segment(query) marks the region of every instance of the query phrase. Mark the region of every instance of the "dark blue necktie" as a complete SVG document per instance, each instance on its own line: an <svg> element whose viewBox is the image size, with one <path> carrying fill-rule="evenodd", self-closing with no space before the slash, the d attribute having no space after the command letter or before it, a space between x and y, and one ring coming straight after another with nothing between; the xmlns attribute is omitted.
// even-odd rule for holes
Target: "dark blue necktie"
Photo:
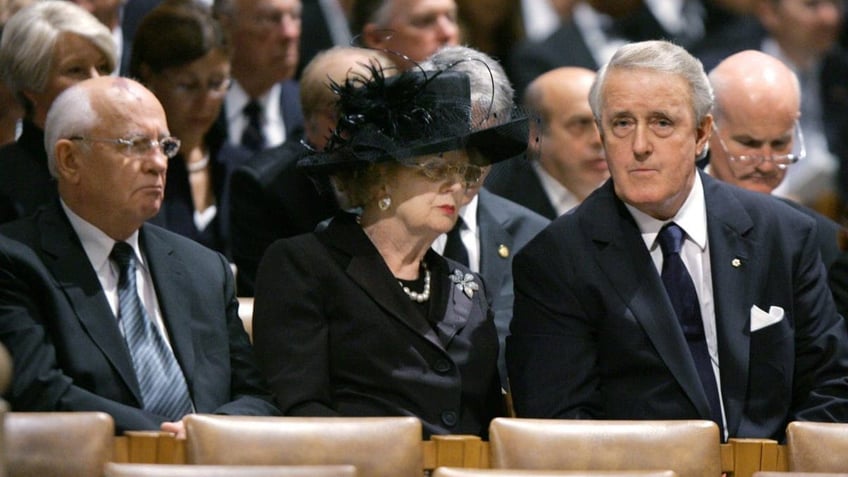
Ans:
<svg viewBox="0 0 848 477"><path fill-rule="evenodd" d="M469 258L467 250L461 238L461 231L464 222L462 218L459 216L453 228L447 233L447 239L443 253L444 257L450 258L466 266L469 266Z"/></svg>
<svg viewBox="0 0 848 477"><path fill-rule="evenodd" d="M677 316L696 366L698 374L710 405L712 419L723 429L723 424L718 390L706 340L699 302L693 282L680 256L685 233L678 225L672 222L665 225L659 233L658 240L663 254L662 279Z"/></svg>
<svg viewBox="0 0 848 477"><path fill-rule="evenodd" d="M143 399L142 409L166 417L173 421L179 420L193 410L185 379L173 353L168 347L143 306L139 297L136 282L136 266L133 248L125 242L117 242L109 256L118 266L120 274L118 284L119 311L118 320L131 356Z"/></svg>
<svg viewBox="0 0 848 477"><path fill-rule="evenodd" d="M265 146L265 138L262 130L261 117L262 109L260 104L255 100L250 100L244 108L243 111L247 119L247 124L243 132L241 140L241 145L254 152L260 152Z"/></svg>

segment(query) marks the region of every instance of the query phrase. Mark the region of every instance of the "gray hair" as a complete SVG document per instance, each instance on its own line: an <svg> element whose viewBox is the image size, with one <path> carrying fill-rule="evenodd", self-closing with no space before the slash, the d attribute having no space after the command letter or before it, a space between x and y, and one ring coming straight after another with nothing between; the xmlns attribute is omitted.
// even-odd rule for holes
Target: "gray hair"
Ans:
<svg viewBox="0 0 848 477"><path fill-rule="evenodd" d="M41 92L46 88L53 65L53 52L62 33L72 33L90 41L106 56L110 70L114 70L117 63L117 49L109 29L93 16L81 7L71 2L57 0L37 1L14 14L5 25L0 43L0 75L14 93L20 97L24 89Z"/></svg>
<svg viewBox="0 0 848 477"><path fill-rule="evenodd" d="M681 47L667 41L657 40L627 44L618 49L608 63L601 68L590 90L589 101L595 120L600 123L601 119L601 110L604 103L604 86L607 74L609 70L624 69L630 70L643 69L677 75L686 81L690 88L693 113L698 125L710 112L713 105L713 91L701 62Z"/></svg>
<svg viewBox="0 0 848 477"><path fill-rule="evenodd" d="M56 168L55 145L59 140L73 137L86 135L96 124L98 120L98 114L93 107L89 88L73 85L59 94L52 104L47 114L45 123L44 146L47 153L49 173L54 177L58 176Z"/></svg>
<svg viewBox="0 0 848 477"><path fill-rule="evenodd" d="M469 76L472 105L476 111L483 113L493 112L499 114L510 111L513 106L514 90L503 68L497 60L478 50L464 46L446 46L437 51L421 64L421 68L425 70L443 70L448 69L465 73Z"/></svg>

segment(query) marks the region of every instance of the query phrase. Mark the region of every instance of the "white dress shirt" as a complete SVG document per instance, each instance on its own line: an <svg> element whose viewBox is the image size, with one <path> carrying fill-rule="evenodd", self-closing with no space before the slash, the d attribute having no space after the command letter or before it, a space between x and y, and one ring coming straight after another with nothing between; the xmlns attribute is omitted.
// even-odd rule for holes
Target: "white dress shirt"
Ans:
<svg viewBox="0 0 848 477"><path fill-rule="evenodd" d="M557 215L562 215L574 208L580 203L576 195L572 193L557 180L546 171L544 169L539 162L534 160L531 164L540 180L542 187L553 207Z"/></svg>

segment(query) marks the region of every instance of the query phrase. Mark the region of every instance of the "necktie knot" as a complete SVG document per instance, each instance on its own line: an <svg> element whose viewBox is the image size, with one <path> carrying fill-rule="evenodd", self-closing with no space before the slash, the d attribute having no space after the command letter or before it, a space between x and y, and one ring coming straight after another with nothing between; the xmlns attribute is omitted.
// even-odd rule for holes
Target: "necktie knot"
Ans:
<svg viewBox="0 0 848 477"><path fill-rule="evenodd" d="M463 242L462 243L461 233L464 223L463 218L459 216L454 226L448 233L443 256L450 258L464 265L469 266L469 261L468 252Z"/></svg>
<svg viewBox="0 0 848 477"><path fill-rule="evenodd" d="M667 257L672 254L679 254L682 247L685 234L683 230L674 222L670 222L661 229L657 239L662 250L663 256Z"/></svg>
<svg viewBox="0 0 848 477"><path fill-rule="evenodd" d="M261 111L261 107L257 100L250 100L245 106L243 110L244 113L250 121L259 121Z"/></svg>
<svg viewBox="0 0 848 477"><path fill-rule="evenodd" d="M134 271L134 252L131 246L125 242L116 242L110 254L110 258L118 265L120 273L119 280L122 284L127 278L129 272Z"/></svg>

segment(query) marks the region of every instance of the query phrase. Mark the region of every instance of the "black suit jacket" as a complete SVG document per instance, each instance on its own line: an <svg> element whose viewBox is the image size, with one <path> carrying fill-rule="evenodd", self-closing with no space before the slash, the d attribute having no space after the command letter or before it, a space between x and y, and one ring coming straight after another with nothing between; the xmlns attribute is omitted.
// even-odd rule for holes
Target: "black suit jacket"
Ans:
<svg viewBox="0 0 848 477"><path fill-rule="evenodd" d="M58 198L57 184L49 172L47 162L47 156L44 146L44 132L32 123L24 120L22 134L15 143L5 145L0 150L0 203L6 203L6 209L10 209L3 214L9 220L26 216L35 212L40 206L50 203Z"/></svg>
<svg viewBox="0 0 848 477"><path fill-rule="evenodd" d="M445 298L443 312L436 310L437 322L428 322L402 290L383 259L351 214L340 213L321 231L278 241L268 249L258 271L254 314L254 336L258 359L283 412L288 415L315 416L386 416L411 415L422 419L424 435L452 433L486 435L490 419L502 414L503 407L496 365L498 342L484 290L474 275L480 289L469 296L457 288L448 276L455 270L470 274L469 270L430 251L425 258L432 275L432 286Z"/></svg>
<svg viewBox="0 0 848 477"><path fill-rule="evenodd" d="M118 431L158 428L165 418L139 409L140 392L130 356L96 274L64 212L57 202L32 216L0 227L0 340L10 350L14 363L14 381L5 396L14 411L105 411L113 416ZM187 382L195 409L200 413L271 415L278 413L255 365L251 347L239 317L229 265L224 257L178 235L148 224L140 229L140 245L148 263L171 344Z"/></svg>
<svg viewBox="0 0 848 477"><path fill-rule="evenodd" d="M298 160L308 151L298 140L289 140L279 146L263 151L235 170L231 178L231 221L233 257L238 269L237 286L239 296L253 296L257 268L264 252L274 241L313 231L320 222L331 217L338 210L338 206L326 180L318 179L325 186L319 189L311 178L295 167Z"/></svg>
<svg viewBox="0 0 848 477"><path fill-rule="evenodd" d="M519 156L496 164L492 168L485 181L485 187L492 192L527 208L551 220L555 219L558 215L546 192L538 175L531 165L530 160L523 156Z"/></svg>
<svg viewBox="0 0 848 477"><path fill-rule="evenodd" d="M515 315L507 345L507 358L515 406L519 416L536 417L627 419L710 419L709 406L693 361L660 278L636 224L608 182L572 212L557 219L516 257L514 267L516 292ZM838 315L826 283L824 267L818 257L813 220L769 196L732 187L702 174L705 198L722 394L729 436L782 439L787 423L794 420L848 421L848 337L844 320ZM772 306L783 307L783 320L752 330L751 306L768 312Z"/></svg>

